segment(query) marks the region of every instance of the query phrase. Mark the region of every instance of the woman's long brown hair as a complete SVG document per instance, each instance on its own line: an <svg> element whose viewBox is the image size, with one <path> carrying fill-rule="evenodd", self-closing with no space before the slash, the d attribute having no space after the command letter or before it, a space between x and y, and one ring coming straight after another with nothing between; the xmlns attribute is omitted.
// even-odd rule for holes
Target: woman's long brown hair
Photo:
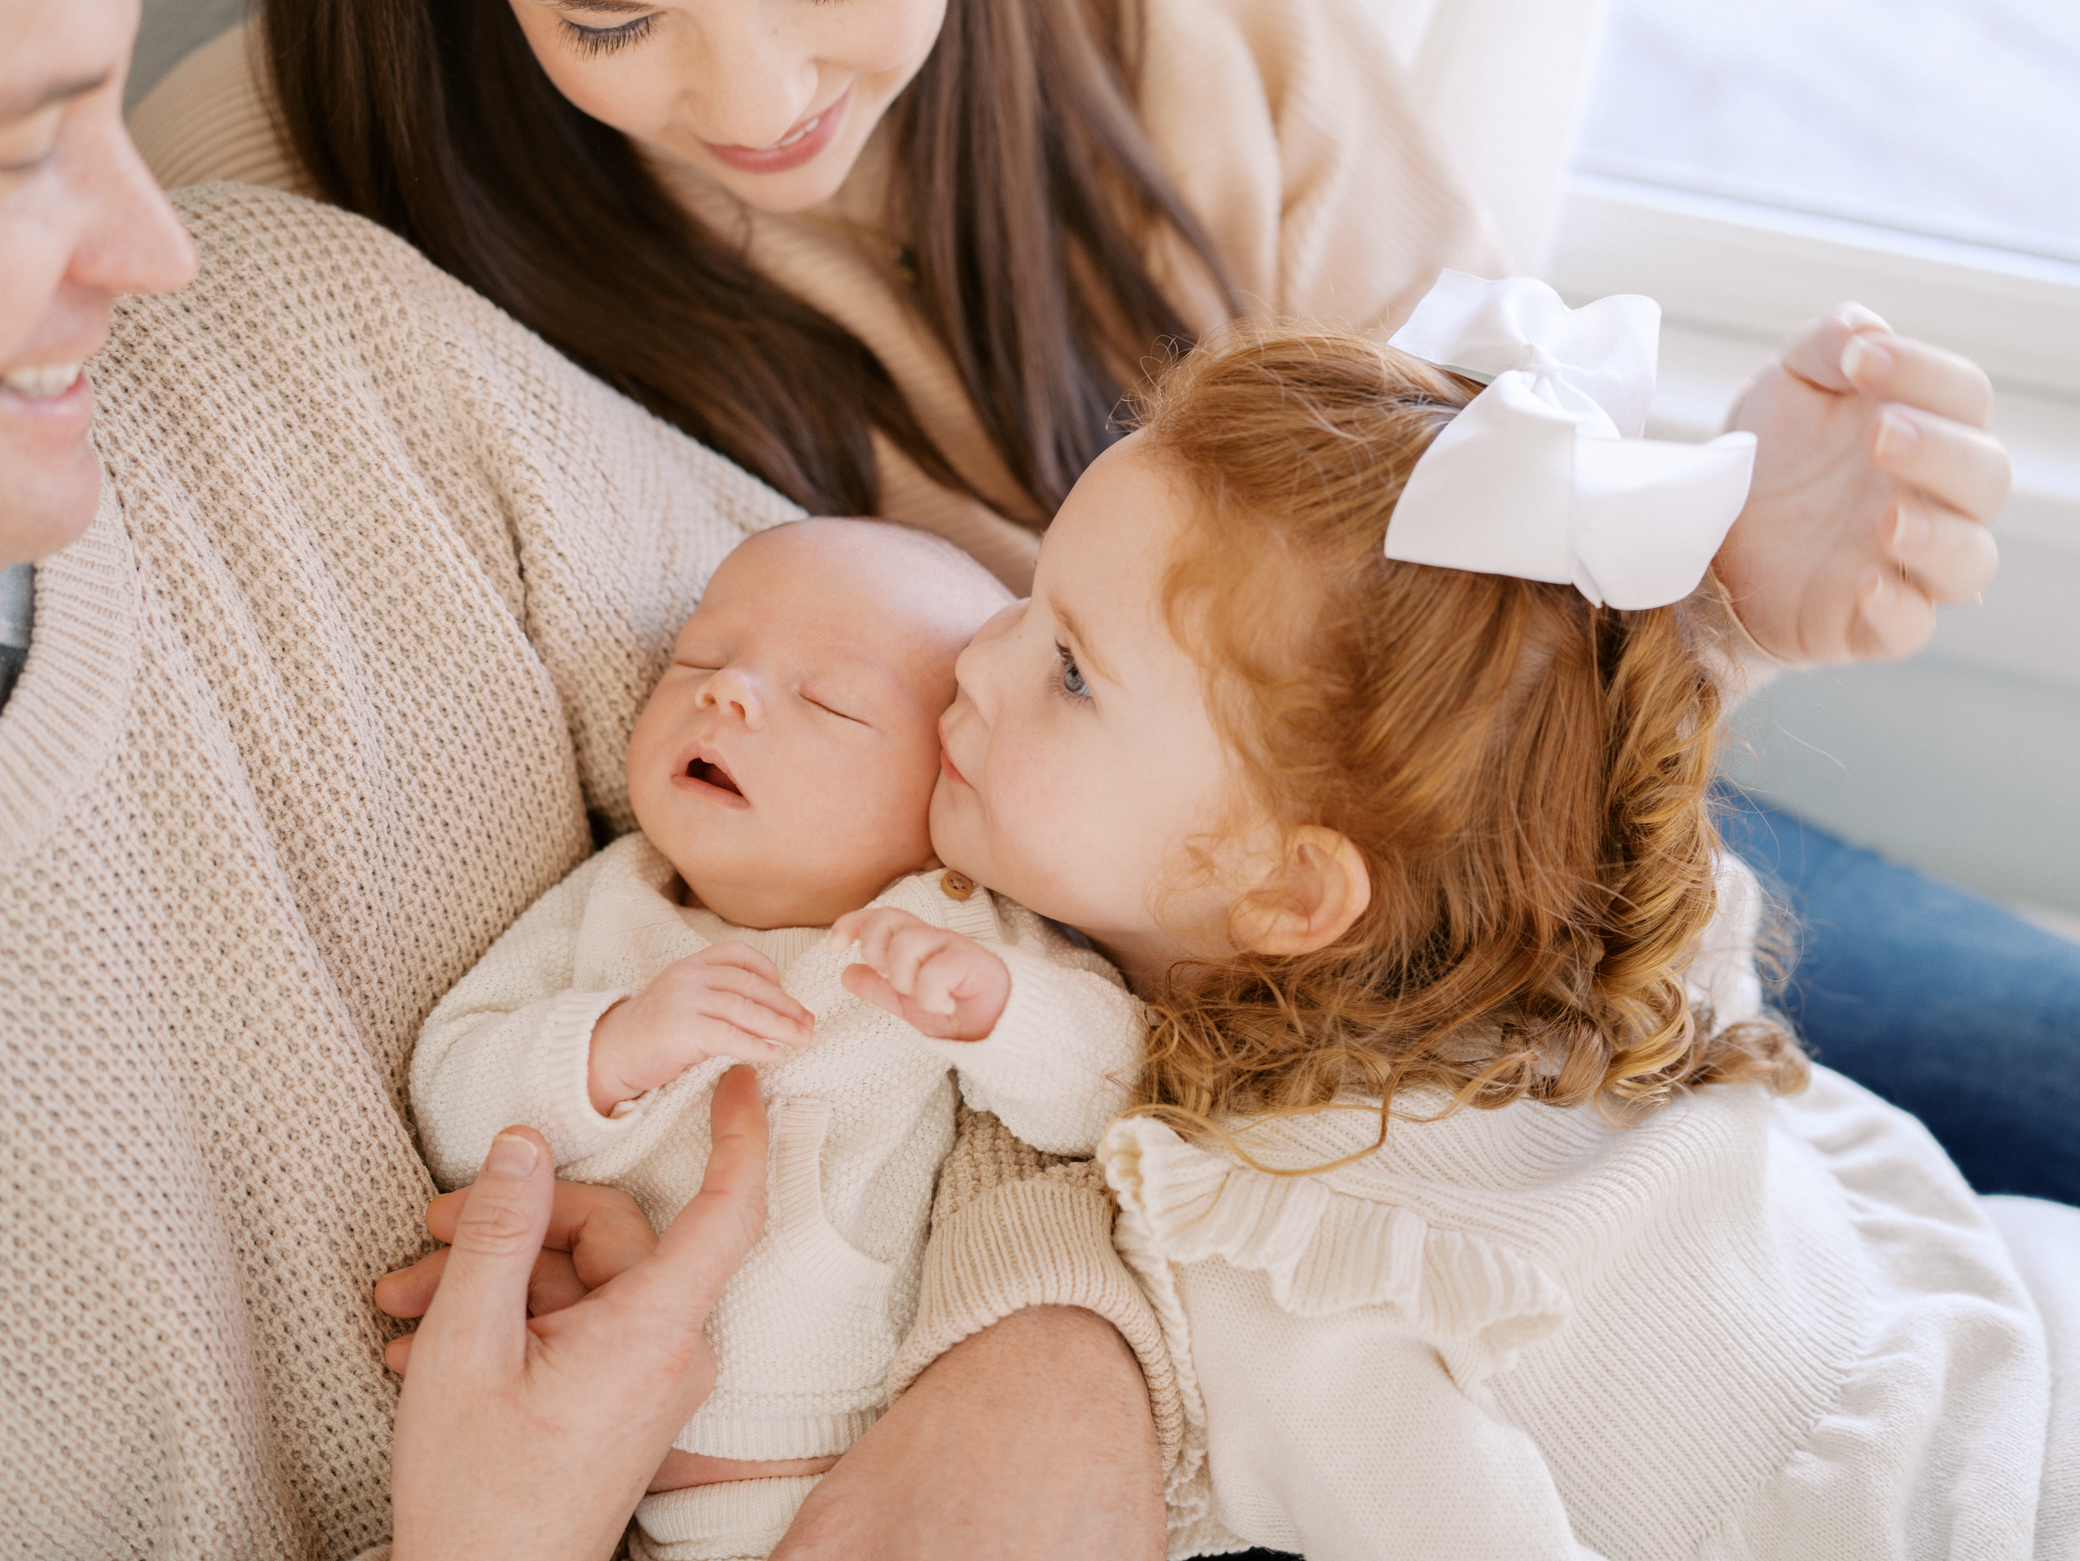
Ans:
<svg viewBox="0 0 2080 1561"><path fill-rule="evenodd" d="M671 199L627 137L577 110L543 73L505 0L262 0L263 39L286 139L321 195L393 230L601 378L816 512L874 513L879 493L871 435L877 428L939 482L967 487L931 442L879 359L844 328L767 278ZM981 420L1038 517L1050 516L1083 468L1112 440L1122 377L1163 339L1190 335L1148 267L1149 240L1167 225L1219 282L1222 272L1205 237L1159 169L1134 111L1132 0L951 0L937 47L894 107L893 209L916 235L917 308L949 350Z"/></svg>

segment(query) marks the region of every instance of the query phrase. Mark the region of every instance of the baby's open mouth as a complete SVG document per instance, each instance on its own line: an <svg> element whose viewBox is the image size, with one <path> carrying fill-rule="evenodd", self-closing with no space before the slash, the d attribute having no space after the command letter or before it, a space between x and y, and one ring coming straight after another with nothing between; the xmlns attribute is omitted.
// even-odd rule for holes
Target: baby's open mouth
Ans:
<svg viewBox="0 0 2080 1561"><path fill-rule="evenodd" d="M741 790L727 770L717 762L696 759L689 763L687 771L689 778L704 782L725 791L741 796Z"/></svg>

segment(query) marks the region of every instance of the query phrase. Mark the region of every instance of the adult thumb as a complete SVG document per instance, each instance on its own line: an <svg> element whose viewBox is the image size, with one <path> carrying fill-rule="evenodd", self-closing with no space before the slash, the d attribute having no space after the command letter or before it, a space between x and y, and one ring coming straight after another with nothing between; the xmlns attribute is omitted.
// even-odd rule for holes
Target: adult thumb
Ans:
<svg viewBox="0 0 2080 1561"><path fill-rule="evenodd" d="M626 1277L632 1287L649 1293L656 1305L682 1327L698 1331L729 1279L762 1234L766 1212L767 1126L754 1069L742 1065L732 1068L718 1085L711 1107L711 1148L701 1187L666 1229L654 1254Z"/></svg>
<svg viewBox="0 0 2080 1561"><path fill-rule="evenodd" d="M477 1180L468 1188L440 1284L417 1333L414 1354L434 1343L444 1353L478 1357L483 1368L506 1363L524 1350L528 1284L545 1236L553 1199L552 1163L545 1141L532 1129L514 1126L495 1138Z"/></svg>

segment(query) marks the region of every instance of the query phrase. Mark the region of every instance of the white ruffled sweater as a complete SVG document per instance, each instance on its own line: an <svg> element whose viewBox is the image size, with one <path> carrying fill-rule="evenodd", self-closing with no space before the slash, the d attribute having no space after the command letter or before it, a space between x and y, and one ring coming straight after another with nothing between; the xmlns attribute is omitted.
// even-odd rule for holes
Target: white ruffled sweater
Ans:
<svg viewBox="0 0 2080 1561"><path fill-rule="evenodd" d="M1320 1175L1276 1175L1140 1117L1114 1124L1100 1153L1122 1208L1116 1240L1156 1305L1180 1380L1187 1430L1171 1481L1173 1555L1213 1554L1259 1544L1321 1561L1512 1561L1599 1556L1628 1561L1861 1561L1895 1557L2072 1558L2080 1545L2080 1211L2025 1199L1977 1199L1920 1124L1823 1067L1802 1095L1780 1099L1755 1086L1707 1087L1624 1129L1591 1110L1527 1103L1394 1124L1376 1153L1377 1103L1260 1123L1240 1135L1252 1158L1278 1170L1364 1157ZM1726 895L1733 909L1691 976L1726 1023L1754 1013L1758 998L1746 952L1753 896ZM1442 1093L1404 1102L1409 1117L1439 1111Z"/></svg>

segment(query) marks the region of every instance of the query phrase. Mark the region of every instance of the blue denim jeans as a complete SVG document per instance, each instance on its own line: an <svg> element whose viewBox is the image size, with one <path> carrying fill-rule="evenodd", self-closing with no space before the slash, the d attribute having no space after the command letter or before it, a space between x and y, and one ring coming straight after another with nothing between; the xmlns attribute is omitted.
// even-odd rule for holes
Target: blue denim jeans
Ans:
<svg viewBox="0 0 2080 1561"><path fill-rule="evenodd" d="M2080 1205L2080 946L2021 920L1992 902L1847 844L1787 813L1726 788L1721 821L1728 842L1790 908L1797 919L1797 961L1779 1001L1816 1058L1921 1118L1980 1193L2018 1193Z"/></svg>

